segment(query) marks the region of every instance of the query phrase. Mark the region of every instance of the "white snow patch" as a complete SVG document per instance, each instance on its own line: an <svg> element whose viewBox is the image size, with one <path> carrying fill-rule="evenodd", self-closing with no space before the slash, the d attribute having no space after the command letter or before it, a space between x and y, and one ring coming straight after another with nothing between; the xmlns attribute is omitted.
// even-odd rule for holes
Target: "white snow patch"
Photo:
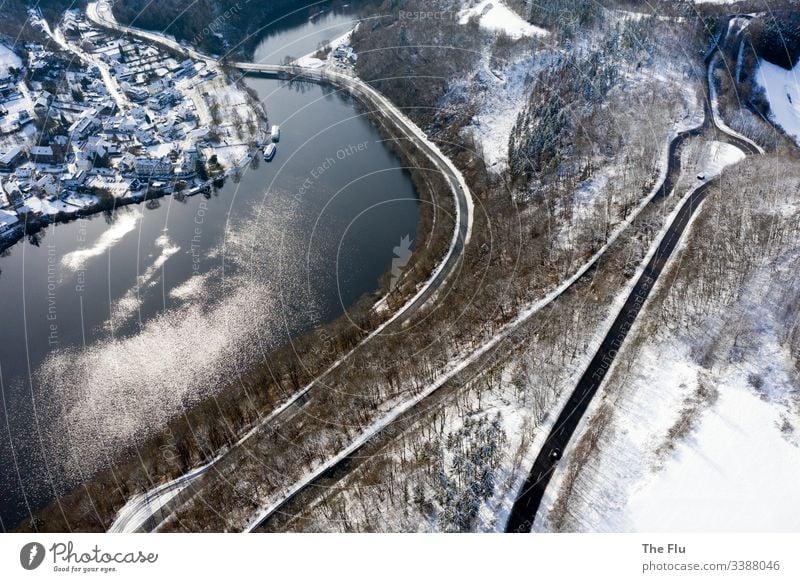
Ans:
<svg viewBox="0 0 800 582"><path fill-rule="evenodd" d="M477 16L481 27L487 30L498 32L502 31L515 40L523 37L542 36L547 35L548 31L527 22L518 14L498 0L484 0L470 8L466 8L459 12L459 24L466 24L472 16Z"/></svg>
<svg viewBox="0 0 800 582"><path fill-rule="evenodd" d="M800 489L786 485L800 482L800 449L782 436L778 428L781 420L780 408L757 397L740 376L728 379L720 394L717 406L705 415L696 433L682 444L662 472L650 476L630 498L627 509L633 530L642 531L800 531L800 512L791 509L800 507Z"/></svg>
<svg viewBox="0 0 800 582"><path fill-rule="evenodd" d="M742 160L747 156L737 147L723 142L713 141L707 144L704 152L701 157L700 164L704 169L704 180L707 180L720 174L724 168Z"/></svg>
<svg viewBox="0 0 800 582"><path fill-rule="evenodd" d="M18 69L22 67L22 62L20 57L10 48L0 42L0 79L7 77L9 68L13 67Z"/></svg>
<svg viewBox="0 0 800 582"><path fill-rule="evenodd" d="M770 117L777 124L800 145L800 85L798 85L798 75L800 71L800 62L791 70L787 70L782 67L764 60L760 59L756 78L759 84L764 88L771 110Z"/></svg>
<svg viewBox="0 0 800 582"><path fill-rule="evenodd" d="M551 60L538 55L511 64L500 71L485 71L494 83L489 86L480 108L475 115L469 127L480 144L486 166L495 171L501 171L506 168L509 139L515 123L528 98L530 87L530 81L538 70L544 67Z"/></svg>
<svg viewBox="0 0 800 582"><path fill-rule="evenodd" d="M609 176L606 174L601 173L596 176L586 180L579 185L575 192L575 201L577 204L584 205L591 204L597 197L600 193L607 185Z"/></svg>
<svg viewBox="0 0 800 582"><path fill-rule="evenodd" d="M325 61L311 56L304 56L297 60L297 64L302 67L313 69L321 68L325 66Z"/></svg>

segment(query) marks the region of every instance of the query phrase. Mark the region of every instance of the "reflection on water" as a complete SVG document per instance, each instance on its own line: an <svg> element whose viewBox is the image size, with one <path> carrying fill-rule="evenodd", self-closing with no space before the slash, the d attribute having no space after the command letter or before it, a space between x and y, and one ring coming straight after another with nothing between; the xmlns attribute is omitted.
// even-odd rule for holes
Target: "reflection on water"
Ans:
<svg viewBox="0 0 800 582"><path fill-rule="evenodd" d="M265 32L254 52L253 62L265 64L283 64L287 58L295 59L316 51L320 46L337 38L351 30L358 21L354 5L325 2L309 7L303 8L274 22Z"/></svg>
<svg viewBox="0 0 800 582"><path fill-rule="evenodd" d="M280 123L283 131L274 162L258 162L208 197L164 198L159 204L122 207L108 222L102 215L45 229L37 246L21 242L0 259L4 341L0 343L0 366L5 412L0 419L0 446L3 528L10 528L34 509L102 467L119 448L142 440L189 404L210 394L289 337L335 317L361 295L376 290L378 277L390 267L394 247L405 234L414 238L418 204L408 176L382 142L379 134L339 93L308 85L285 86L276 81L255 78L246 80L264 99L271 123Z"/></svg>

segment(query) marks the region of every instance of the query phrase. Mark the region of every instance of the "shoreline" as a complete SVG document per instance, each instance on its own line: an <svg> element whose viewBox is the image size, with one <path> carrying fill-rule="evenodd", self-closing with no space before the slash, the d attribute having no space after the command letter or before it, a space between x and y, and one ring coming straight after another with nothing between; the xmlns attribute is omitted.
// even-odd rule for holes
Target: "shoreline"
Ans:
<svg viewBox="0 0 800 582"><path fill-rule="evenodd" d="M217 422L224 418L235 432L207 451L200 448L201 456L178 466L156 468L150 481L163 484L166 480L184 475L194 467L213 460L214 455L223 454L237 443L238 437L259 427L263 419L279 407L288 395L291 399L303 396L318 378L350 356L351 352L395 320L435 295L437 287L444 283L450 272L445 268L457 264L470 235L472 201L462 174L421 130L392 108L389 101L370 87L360 87L364 82L357 78L342 78L338 75L305 76L282 71L275 74L268 71L246 70L237 63L233 66L244 76L263 76L283 79L286 83L307 82L328 87L348 95L379 132L387 135L387 146L412 176L415 192L422 207L433 207L441 198L454 209L452 227L446 220L426 221L424 209L419 213L418 223L427 245L415 249L403 280L395 289L389 289L382 277L378 291L364 294L345 310L343 314L296 337L291 341L272 350L270 361L288 362L299 344L312 351L305 355L315 358L316 369L305 369L303 376L292 381L293 386L259 382L261 370L257 365L235 381L221 388L211 400L224 394L226 400L239 401L257 385L262 393L255 398L256 418L229 420L224 411L211 418ZM114 486L108 475L109 471L130 475L132 466L138 466L139 455L153 448L157 451L160 442L167 434L184 433L181 426L209 417L203 414L205 400L166 423L165 428L132 449L120 450L116 461L73 488L70 493L53 500L35 512L36 521L29 524L24 520L16 526L16 531L48 529L61 531L54 521L63 518L57 513L50 513L54 505L79 505L82 498L97 486L109 493L108 523L98 522L90 516L72 515L77 519L82 517L91 520L82 524L85 532L96 528L107 529L121 507L143 491L134 483ZM309 342L322 334L336 339L336 348L330 353L315 355ZM347 325L348 317L356 313L362 328L357 332ZM423 174L426 170L443 174L435 178ZM104 27L124 33L119 27L103 23ZM242 165L238 164L225 172L225 178ZM183 48L180 52L193 54L198 51ZM158 44L170 44L163 39L152 40ZM387 307L378 311L374 308L381 303ZM242 161L253 159L251 151ZM103 485L111 485L111 493ZM203 189L196 188L189 196ZM164 193L151 198L164 197Z"/></svg>
<svg viewBox="0 0 800 582"><path fill-rule="evenodd" d="M73 212L61 212L54 214L44 214L28 219L27 215L15 226L0 235L0 253L13 247L27 236L34 235L48 227L84 219L105 212L114 212L118 208L122 208L130 205L145 203L151 200L157 200L168 196L181 195L187 197L192 197L213 186L215 182L227 180L230 176L244 169L258 152L250 152L218 176L207 180L201 184L182 192L169 191L157 192L146 191L142 194L128 195L114 198L114 202L109 206L99 203L77 209Z"/></svg>
<svg viewBox="0 0 800 582"><path fill-rule="evenodd" d="M302 345L320 338L342 338L342 325L347 323L348 314L362 314L370 319L363 334L356 337L354 345L358 345L367 333L379 328L397 312L441 263L452 231L445 221L441 220L434 224L425 220L426 208L432 208L431 201L443 195L446 203L455 204L452 192L425 186L423 171L414 169L421 164L414 157L426 158L424 152L417 151L398 135L397 129L387 125L380 112L359 96L343 91L352 100L354 108L362 113L379 133L387 138L385 146L392 155L397 157L399 164L410 172L416 195L421 207L417 222L418 234L426 239L426 246L416 249L406 271L411 286L403 289L401 284L391 294L382 282L377 291L363 294L339 316L321 324L295 337L291 341L276 347L270 354L270 361L281 361L285 359L283 351L292 349L292 345ZM38 518L60 502L69 504L69 499L77 494L79 500L85 493L85 487L94 483L107 481L102 477L112 470L118 476L132 473L125 468L131 461L133 466L138 466L139 455L153 443L166 436L182 432L176 425L182 425L191 414L201 411L205 401L201 401L196 406L170 421L161 431L133 449L121 450L113 463L71 489L70 493L52 500L33 513ZM192 464L176 472L174 467L167 467L168 471L160 474L160 480L153 474L153 483L158 486L197 470L198 466L213 463L214 456L218 454L224 455L235 443L239 436L247 433L250 427L257 427L260 421L283 400L279 398L274 405L264 407L253 424L240 427L233 441L216 449L197 463ZM120 494L121 505L117 505L103 531L110 526L122 505L143 491L136 490L125 493L115 488L114 494ZM244 383L236 380L221 389L211 400L229 392L231 387L238 388L241 383L248 384L249 375L258 373L259 367L255 366L246 372ZM343 356L343 351L333 351L319 362L319 370L323 370ZM32 529L27 518L22 520L12 531L25 531ZM381 301L392 306L379 312L374 309ZM428 251L435 251L431 268L426 263ZM44 524L51 524L55 514L43 519ZM173 500L175 504L185 497L179 493ZM238 167L252 159L252 152ZM192 196L200 192L203 188L196 188ZM346 344L344 353L349 351L350 344ZM235 394L231 394L233 400L240 399ZM166 193L151 198L163 198ZM233 168L226 173L226 177L233 172ZM323 84L334 89L333 84ZM290 390L294 395L300 392ZM126 201L125 205L135 203ZM186 493L191 491L191 484Z"/></svg>

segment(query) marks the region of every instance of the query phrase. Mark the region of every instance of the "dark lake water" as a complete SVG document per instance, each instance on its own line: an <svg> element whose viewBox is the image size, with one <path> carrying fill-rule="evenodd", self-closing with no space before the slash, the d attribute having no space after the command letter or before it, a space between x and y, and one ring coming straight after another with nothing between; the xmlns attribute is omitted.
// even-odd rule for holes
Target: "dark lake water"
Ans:
<svg viewBox="0 0 800 582"><path fill-rule="evenodd" d="M323 2L302 8L276 21L266 30L253 55L253 62L268 64L283 64L286 57L299 58L317 50L321 43L326 43L335 39L351 30L357 21L354 5ZM365 5L364 0L360 0L358 5Z"/></svg>
<svg viewBox="0 0 800 582"><path fill-rule="evenodd" d="M418 203L411 181L397 158L382 144L380 135L345 96L314 85L293 85L255 77L246 79L264 101L271 122L283 127L277 155L271 163L262 161L206 198L201 194L181 202L168 196L156 204L128 206L111 215L49 227L36 246L24 240L0 257L0 304L2 308L0 450L1 528L7 529L108 461L116 449L162 427L165 421L294 335L338 316L362 294L375 291L379 276L390 268L394 248L405 234L415 238Z"/></svg>

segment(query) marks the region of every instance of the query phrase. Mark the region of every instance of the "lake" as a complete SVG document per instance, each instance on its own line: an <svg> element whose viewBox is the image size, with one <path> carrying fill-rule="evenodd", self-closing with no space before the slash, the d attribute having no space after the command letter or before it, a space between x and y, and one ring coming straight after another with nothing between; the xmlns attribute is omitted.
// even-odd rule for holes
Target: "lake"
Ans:
<svg viewBox="0 0 800 582"><path fill-rule="evenodd" d="M38 241L21 241L0 257L0 298L3 339L0 344L3 413L0 417L1 500L0 525L5 531L106 464L117 450L160 429L169 418L209 394L291 337L337 317L362 294L375 292L379 277L390 268L394 249L405 235L415 238L419 207L409 175L348 97L327 88L252 77L245 80L264 101L270 122L282 125L277 154L270 163L260 160L215 192L180 200L172 197L45 229ZM340 17L331 13L316 20L318 33ZM306 38L310 32L307 18L295 33Z"/></svg>

